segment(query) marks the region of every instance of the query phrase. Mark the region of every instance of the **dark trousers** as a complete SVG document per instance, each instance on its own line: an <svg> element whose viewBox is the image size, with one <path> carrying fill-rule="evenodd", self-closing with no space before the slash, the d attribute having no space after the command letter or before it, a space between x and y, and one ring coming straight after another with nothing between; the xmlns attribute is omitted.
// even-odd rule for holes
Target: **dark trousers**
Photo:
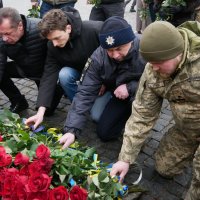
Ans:
<svg viewBox="0 0 200 200"><path fill-rule="evenodd" d="M11 79L12 78L27 78L36 82L37 88L39 88L40 82L40 77L31 77L25 74L20 70L19 72L19 67L17 67L15 62L8 62L6 66L4 74L0 83L0 88L4 94L8 97L12 105L13 103L14 105L19 102L19 101L22 97L22 94ZM49 110L51 110L50 112L54 111L59 103L61 98L63 94L63 91L59 84L58 86L57 84L56 88L52 102L50 107ZM42 76L42 73L41 74Z"/></svg>
<svg viewBox="0 0 200 200"><path fill-rule="evenodd" d="M124 2L118 2L120 3L104 4L100 4L100 5L96 7L97 6L93 6L91 11L89 19L91 20L98 21L104 21L110 17L113 16L117 16L124 17L124 9L125 5Z"/></svg>
<svg viewBox="0 0 200 200"><path fill-rule="evenodd" d="M126 122L130 116L131 115L132 107L132 101L130 101L130 99L125 100L121 100L113 96L108 103L105 108L101 116L97 125L97 133L101 140L105 141L109 141L109 140L118 138L119 136L122 132L125 126Z"/></svg>
<svg viewBox="0 0 200 200"><path fill-rule="evenodd" d="M2 81L0 83L0 88L2 91L9 99L12 104L16 104L22 96L20 91L19 90L15 85L11 78L24 78L26 77L22 75L24 74L20 74L20 73L17 69L16 63L14 62L8 62L6 65L5 70L3 74ZM37 77L39 78L35 78L31 79L34 80L38 88L39 86L39 79L41 78Z"/></svg>
<svg viewBox="0 0 200 200"><path fill-rule="evenodd" d="M62 7L69 6L74 7L75 3L66 3L55 5L53 5L43 1L40 9L40 18L43 18L44 14L52 9L61 9Z"/></svg>
<svg viewBox="0 0 200 200"><path fill-rule="evenodd" d="M0 8L4 7L3 6L3 2L4 1L0 0Z"/></svg>

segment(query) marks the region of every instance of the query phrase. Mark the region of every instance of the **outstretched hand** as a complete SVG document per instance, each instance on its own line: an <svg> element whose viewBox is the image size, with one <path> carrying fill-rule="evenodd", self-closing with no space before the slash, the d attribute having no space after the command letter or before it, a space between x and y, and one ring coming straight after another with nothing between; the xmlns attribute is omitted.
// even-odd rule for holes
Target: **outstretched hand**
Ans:
<svg viewBox="0 0 200 200"><path fill-rule="evenodd" d="M43 116L37 115L37 114L33 116L28 118L25 122L26 125L31 126L33 125L33 130L34 130L41 124L43 120Z"/></svg>
<svg viewBox="0 0 200 200"><path fill-rule="evenodd" d="M30 126L34 125L33 126L34 131L43 121L44 115L46 108L44 107L40 107L38 110L37 114L33 116L28 118L25 122L26 125Z"/></svg>
<svg viewBox="0 0 200 200"><path fill-rule="evenodd" d="M73 143L74 143L75 139L75 135L72 133L68 133L70 132L66 133L59 139L60 144L63 144L62 149L64 149L68 147Z"/></svg>
<svg viewBox="0 0 200 200"><path fill-rule="evenodd" d="M126 162L120 161L119 161L115 163L112 168L110 173L111 177L118 175L119 175L120 179L120 182L123 182L123 180L129 169L130 164Z"/></svg>

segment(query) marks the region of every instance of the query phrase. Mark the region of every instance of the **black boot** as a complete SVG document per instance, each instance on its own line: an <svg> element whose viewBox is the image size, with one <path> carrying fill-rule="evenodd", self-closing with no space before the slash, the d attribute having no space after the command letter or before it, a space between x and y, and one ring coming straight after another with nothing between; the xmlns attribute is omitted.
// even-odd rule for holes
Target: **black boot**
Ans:
<svg viewBox="0 0 200 200"><path fill-rule="evenodd" d="M11 112L19 114L21 112L29 107L28 103L23 94L20 99L18 99L20 100L16 102L11 104L10 109Z"/></svg>

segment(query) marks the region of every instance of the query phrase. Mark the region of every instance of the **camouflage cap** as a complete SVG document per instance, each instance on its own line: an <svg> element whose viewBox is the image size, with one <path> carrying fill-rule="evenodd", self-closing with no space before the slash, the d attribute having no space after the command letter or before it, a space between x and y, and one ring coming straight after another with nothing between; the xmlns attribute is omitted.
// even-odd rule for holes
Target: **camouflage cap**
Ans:
<svg viewBox="0 0 200 200"><path fill-rule="evenodd" d="M168 22L164 21L156 21L148 26L144 31L141 38L140 45L140 52L144 59L149 62L157 61L161 61L168 60L174 58L178 55L184 51L184 41L182 36L178 30L173 25Z"/></svg>

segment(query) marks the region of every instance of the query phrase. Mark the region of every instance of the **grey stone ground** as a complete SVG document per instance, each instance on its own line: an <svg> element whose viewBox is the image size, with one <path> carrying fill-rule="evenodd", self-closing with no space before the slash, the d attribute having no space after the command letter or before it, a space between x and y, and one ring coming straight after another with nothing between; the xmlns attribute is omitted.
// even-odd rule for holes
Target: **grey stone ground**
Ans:
<svg viewBox="0 0 200 200"><path fill-rule="evenodd" d="M179 200L183 199L188 188L191 178L191 168L187 168L184 173L176 177L172 180L166 180L157 174L154 167L154 153L157 148L162 137L173 124L172 115L167 101L164 101L162 110L159 118L149 137L146 141L138 157L137 161L142 166L143 172L143 177L140 186L148 191L138 197L139 200ZM80 140L90 146L96 147L98 155L102 161L110 163L116 161L121 147L122 138L116 141L102 143L96 136L95 125L89 118L81 137ZM26 79L13 79L20 90L25 96L29 103L29 109L21 114L24 118L33 115L35 112L35 105L37 97L37 89L35 83ZM61 127L63 126L70 103L66 98L63 97L55 113L52 117L45 118L44 122L53 127ZM22 13L27 14L27 11L30 7L30 0L4 0L4 6L12 6L18 9ZM86 0L79 0L76 7L80 12L83 20L88 18L91 6L86 4ZM138 175L137 170L131 169L126 177L125 182L130 184L135 181ZM125 17L135 29L135 13L128 13L130 6L129 4L126 9ZM6 96L0 91L0 109L11 106ZM133 195L130 195L124 199L135 199Z"/></svg>

